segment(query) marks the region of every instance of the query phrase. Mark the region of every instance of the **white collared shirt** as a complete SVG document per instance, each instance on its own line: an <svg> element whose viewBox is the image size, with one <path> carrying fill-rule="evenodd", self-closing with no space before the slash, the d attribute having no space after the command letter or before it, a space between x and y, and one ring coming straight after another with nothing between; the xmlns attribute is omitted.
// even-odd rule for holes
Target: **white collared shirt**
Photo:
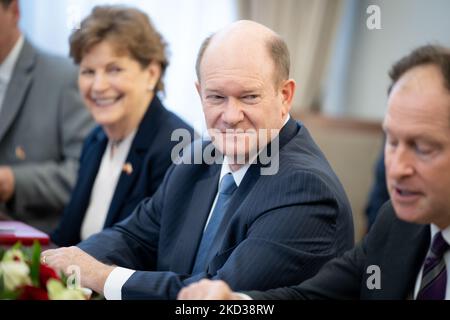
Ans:
<svg viewBox="0 0 450 320"><path fill-rule="evenodd" d="M24 38L22 34L17 41L12 49L4 60L4 61L0 63L0 114L2 109L3 103L9 83L12 77L14 69L18 59L24 43Z"/></svg>
<svg viewBox="0 0 450 320"><path fill-rule="evenodd" d="M92 190L89 205L84 218L81 229L81 239L84 240L96 233L100 232L103 228L119 178L124 169L124 165L136 132L135 130L116 146L113 152L113 143L109 141L102 158L101 162Z"/></svg>
<svg viewBox="0 0 450 320"><path fill-rule="evenodd" d="M122 300L122 288L126 281L131 277L135 270L125 268L121 267L116 267L108 276L104 286L104 297L108 300ZM225 175L231 172L233 176L235 182L238 188L242 181L252 162L256 159L257 155L255 155L249 162L241 167L237 170L233 172L229 166L230 160L226 157L225 157L222 165L220 174L219 179L217 183L217 190L219 190L219 186L220 182ZM204 228L205 230L207 226L211 217L211 213L212 213L217 201L218 195L218 191L217 192L213 204L210 210L208 218ZM291 116L288 114L284 122L283 128L289 120Z"/></svg>
<svg viewBox="0 0 450 320"><path fill-rule="evenodd" d="M423 264L417 277L415 285L414 294L414 299L416 299L418 293L420 288L422 275L423 271ZM447 279L449 279L450 279L450 250L448 250L444 255L445 264L446 264ZM450 226L443 230L442 231L442 235L445 241L449 244L450 244ZM431 248L433 236L440 231L438 227L436 225L432 224L430 225L431 231L431 237L430 246ZM450 281L448 280L446 289L445 300L450 300Z"/></svg>

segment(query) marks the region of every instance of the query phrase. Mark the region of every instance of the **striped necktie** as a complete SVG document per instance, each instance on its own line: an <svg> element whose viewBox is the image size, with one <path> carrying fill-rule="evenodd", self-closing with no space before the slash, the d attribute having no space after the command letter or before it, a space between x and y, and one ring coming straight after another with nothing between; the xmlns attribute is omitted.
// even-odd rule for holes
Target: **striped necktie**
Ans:
<svg viewBox="0 0 450 320"><path fill-rule="evenodd" d="M416 300L443 300L445 299L447 283L447 274L445 262L443 255L450 247L443 237L441 232L438 232L433 239L431 247L426 257L423 270L420 288Z"/></svg>
<svg viewBox="0 0 450 320"><path fill-rule="evenodd" d="M237 186L231 173L227 173L222 179L220 183L218 197L216 203L205 231L204 232L198 249L196 258L192 273L192 274L196 274L205 270L210 248L229 203L232 195L237 188Z"/></svg>

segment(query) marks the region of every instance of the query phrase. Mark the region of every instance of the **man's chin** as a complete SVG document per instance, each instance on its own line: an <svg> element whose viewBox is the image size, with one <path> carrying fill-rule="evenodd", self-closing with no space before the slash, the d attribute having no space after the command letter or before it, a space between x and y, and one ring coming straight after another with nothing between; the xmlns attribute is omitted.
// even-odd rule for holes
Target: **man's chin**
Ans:
<svg viewBox="0 0 450 320"><path fill-rule="evenodd" d="M421 211L418 205L414 206L411 205L397 204L393 202L393 206L395 210L397 216L400 220L411 223L423 224L427 223L426 218Z"/></svg>

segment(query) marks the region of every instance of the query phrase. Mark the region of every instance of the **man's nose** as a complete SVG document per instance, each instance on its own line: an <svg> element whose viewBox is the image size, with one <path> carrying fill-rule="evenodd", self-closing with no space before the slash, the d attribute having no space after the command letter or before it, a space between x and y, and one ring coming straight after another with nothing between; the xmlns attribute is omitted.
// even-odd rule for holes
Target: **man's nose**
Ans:
<svg viewBox="0 0 450 320"><path fill-rule="evenodd" d="M223 113L222 116L223 121L227 123L231 127L237 124L243 120L244 118L244 114L242 110L242 108L238 100L236 99L230 98L228 100Z"/></svg>
<svg viewBox="0 0 450 320"><path fill-rule="evenodd" d="M407 150L407 148L402 146L398 146L395 150L387 150L385 155L386 161L386 165L388 177L394 179L398 179L406 177L412 175L414 172L414 164L413 155L411 151Z"/></svg>

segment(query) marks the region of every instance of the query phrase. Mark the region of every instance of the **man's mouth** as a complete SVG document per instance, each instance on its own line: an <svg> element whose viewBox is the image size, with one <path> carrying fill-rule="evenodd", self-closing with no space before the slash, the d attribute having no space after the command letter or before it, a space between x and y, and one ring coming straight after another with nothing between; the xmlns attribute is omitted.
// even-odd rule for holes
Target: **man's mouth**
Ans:
<svg viewBox="0 0 450 320"><path fill-rule="evenodd" d="M423 195L422 192L412 189L410 189L402 187L394 186L393 189L393 194L392 196L394 200L397 200L403 202L407 202L416 201L419 197Z"/></svg>

